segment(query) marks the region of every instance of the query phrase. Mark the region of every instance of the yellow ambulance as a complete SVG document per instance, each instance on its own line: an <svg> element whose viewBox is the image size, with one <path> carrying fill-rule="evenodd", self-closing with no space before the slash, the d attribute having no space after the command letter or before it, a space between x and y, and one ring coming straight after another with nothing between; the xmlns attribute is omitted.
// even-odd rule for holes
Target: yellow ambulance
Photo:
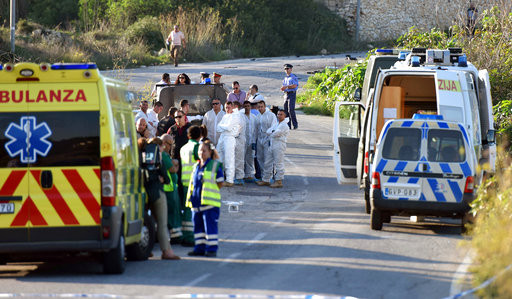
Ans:
<svg viewBox="0 0 512 299"><path fill-rule="evenodd" d="M144 190L141 181L134 120L125 83L101 76L96 64L47 64L19 63L0 66L0 248L2 262L24 259L36 259L46 255L89 252L101 259L105 273L122 273L125 268L125 256L134 259L146 259L149 253L141 242L148 239L140 235L144 225L145 205Z"/></svg>

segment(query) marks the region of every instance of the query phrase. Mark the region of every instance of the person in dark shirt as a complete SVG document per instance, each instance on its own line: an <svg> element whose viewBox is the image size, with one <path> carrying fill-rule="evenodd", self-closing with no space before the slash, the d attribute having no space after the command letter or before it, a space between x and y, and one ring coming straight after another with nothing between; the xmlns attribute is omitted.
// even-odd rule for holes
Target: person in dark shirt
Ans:
<svg viewBox="0 0 512 299"><path fill-rule="evenodd" d="M159 121L157 128L157 136L160 136L168 132L169 128L176 123L175 120L174 116L178 108L174 107L171 107L168 112L168 115Z"/></svg>

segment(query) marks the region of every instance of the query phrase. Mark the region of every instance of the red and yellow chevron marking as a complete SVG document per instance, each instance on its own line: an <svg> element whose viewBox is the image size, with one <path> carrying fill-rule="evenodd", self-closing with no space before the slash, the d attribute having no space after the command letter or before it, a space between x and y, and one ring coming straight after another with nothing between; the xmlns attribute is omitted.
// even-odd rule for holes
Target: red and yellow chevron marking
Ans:
<svg viewBox="0 0 512 299"><path fill-rule="evenodd" d="M99 169L90 167L79 167L71 169L58 169L52 170L53 186L47 189L41 186L41 170L37 169L31 170L12 170L4 182L0 182L0 196L23 196L23 202L14 200L15 208L15 214L0 214L0 227L55 226L99 225L101 217L100 196L100 181L97 173Z"/></svg>

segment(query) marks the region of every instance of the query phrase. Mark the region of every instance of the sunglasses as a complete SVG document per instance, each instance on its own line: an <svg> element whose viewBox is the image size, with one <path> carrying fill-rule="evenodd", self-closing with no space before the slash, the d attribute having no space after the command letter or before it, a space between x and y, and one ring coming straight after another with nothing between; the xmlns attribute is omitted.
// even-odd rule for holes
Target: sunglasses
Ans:
<svg viewBox="0 0 512 299"><path fill-rule="evenodd" d="M291 69L289 68L283 68L286 70Z"/></svg>
<svg viewBox="0 0 512 299"><path fill-rule="evenodd" d="M185 79L185 77L179 77L179 79Z"/></svg>
<svg viewBox="0 0 512 299"><path fill-rule="evenodd" d="M177 119L184 117L182 116L177 116L174 118L179 118Z"/></svg>
<svg viewBox="0 0 512 299"><path fill-rule="evenodd" d="M220 103L212 103L212 105L220 105Z"/></svg>

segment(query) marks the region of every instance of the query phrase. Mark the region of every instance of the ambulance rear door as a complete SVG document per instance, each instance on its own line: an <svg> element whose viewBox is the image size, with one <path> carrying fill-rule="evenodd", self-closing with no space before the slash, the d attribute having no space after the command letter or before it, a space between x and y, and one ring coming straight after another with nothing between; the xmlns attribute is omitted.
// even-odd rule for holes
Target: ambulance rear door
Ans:
<svg viewBox="0 0 512 299"><path fill-rule="evenodd" d="M488 165L483 165L486 170L495 173L496 150L494 122L492 103L492 98L490 88L490 84L489 75L487 70L480 70L478 76L479 97L481 118L482 122L482 132L484 139L484 158L487 158Z"/></svg>
<svg viewBox="0 0 512 299"><path fill-rule="evenodd" d="M335 106L333 132L333 146L334 150L333 157L337 179L339 184L357 184L357 179L356 164L358 157L358 150L361 133L361 126L365 107L362 103L356 102L337 102Z"/></svg>
<svg viewBox="0 0 512 299"><path fill-rule="evenodd" d="M21 100L29 85L25 83L5 83L0 85L0 128L1 132L0 137L0 244L5 243L24 243L29 241L29 225L28 221L33 200L29 197L28 184L29 178L28 171L27 154L26 149L23 145L26 139L26 128L23 126L22 119L27 116L28 107L26 103ZM10 81L2 77L10 75L5 74L1 74L2 81Z"/></svg>
<svg viewBox="0 0 512 299"><path fill-rule="evenodd" d="M30 142L26 145L31 156L29 163L29 193L32 200L30 219L31 224L30 235L30 242L83 241L99 241L101 237L100 221L101 217L100 150L100 120L98 87L95 82L66 81L66 72L62 70L63 82L55 83L46 82L41 75L41 82L32 82L28 84L28 120L27 125L31 135Z"/></svg>
<svg viewBox="0 0 512 299"><path fill-rule="evenodd" d="M465 124L465 128L468 121L471 123L471 121L467 120L465 110L464 99L460 82L458 73L444 70L440 70L436 72L436 86L437 106L438 114L443 115L443 119L447 121L453 121Z"/></svg>

